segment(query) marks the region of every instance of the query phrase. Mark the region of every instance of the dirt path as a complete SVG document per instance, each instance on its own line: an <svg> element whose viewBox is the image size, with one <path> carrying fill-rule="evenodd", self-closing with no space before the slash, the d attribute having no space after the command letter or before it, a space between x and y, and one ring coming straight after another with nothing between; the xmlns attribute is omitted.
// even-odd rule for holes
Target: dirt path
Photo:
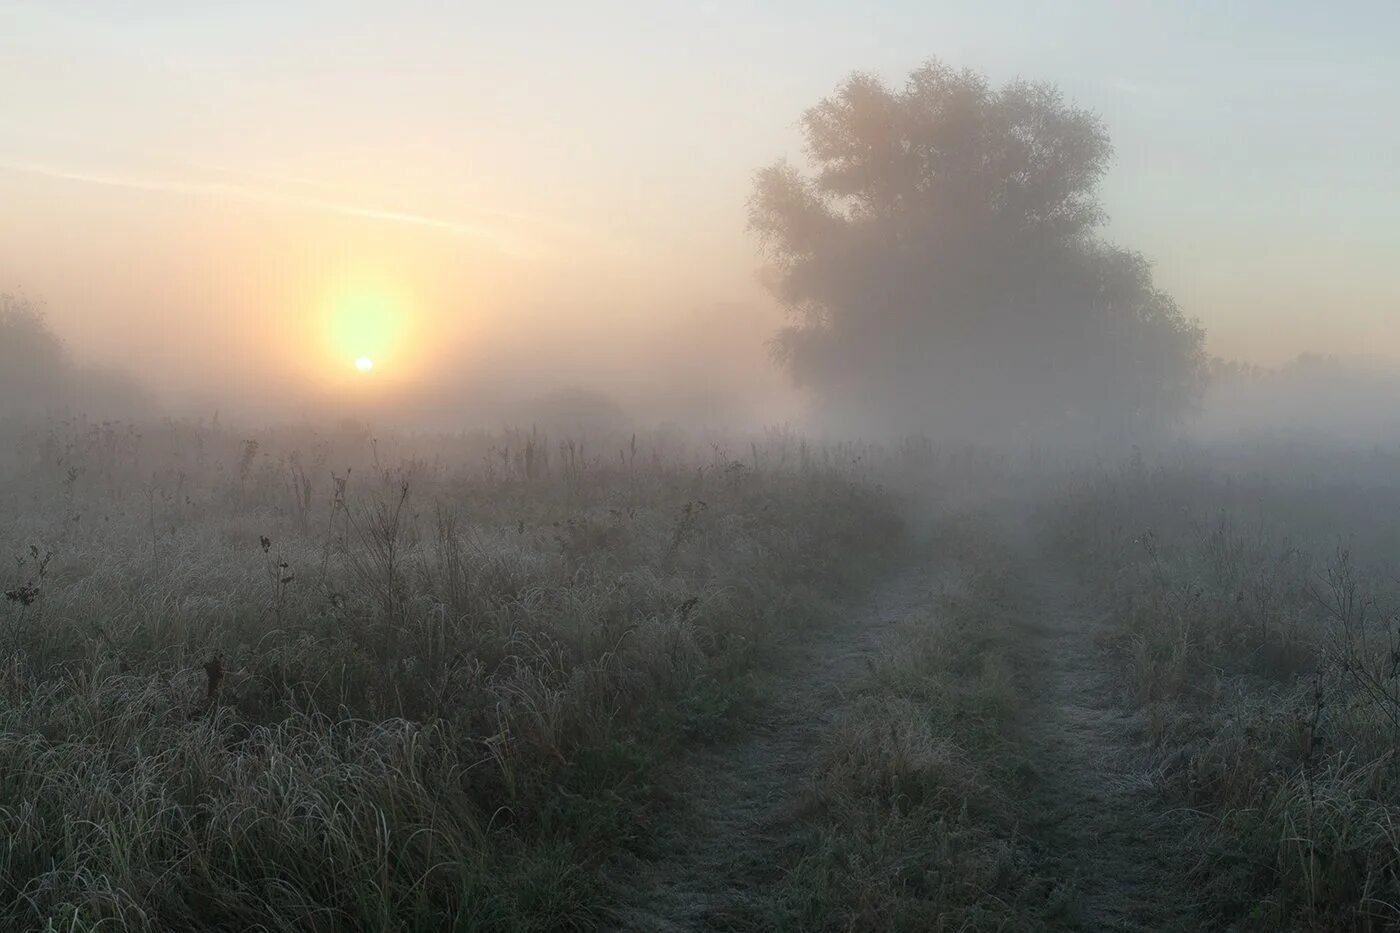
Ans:
<svg viewBox="0 0 1400 933"><path fill-rule="evenodd" d="M643 931L722 930L741 925L747 903L774 877L783 849L791 843L822 739L847 702L847 695L878 650L890 624L931 603L941 582L924 564L905 570L879 588L866 606L836 625L815 633L788 653L789 661L773 676L772 697L756 727L737 743L725 743L693 753L686 764L688 815L666 831L660 845L669 855L654 863L633 865L623 870L629 903L615 916L615 929Z"/></svg>
<svg viewBox="0 0 1400 933"><path fill-rule="evenodd" d="M1006 572L1020 575L1027 583L1021 617L1024 655L1029 660L1027 714L1018 737L1035 775L1022 808L1038 874L1071 893L1074 909L1044 923L1047 929L1184 931L1203 929L1173 861L1189 815L1172 812L1156 792L1147 754L1136 734L1136 719L1119 704L1112 662L1099 647L1104 621L1066 574L1031 545L1013 547ZM846 695L880 651L891 623L917 612L927 615L941 590L958 584L957 568L933 570L926 564L904 571L878 590L865 608L790 650L759 723L741 739L688 753L681 778L687 811L660 831L657 859L621 866L617 875L625 906L614 915L613 929L643 931L750 930L751 906L778 877L785 851L795 843L822 739L848 703ZM1024 540L1022 533L1007 527L1006 541Z"/></svg>
<svg viewBox="0 0 1400 933"><path fill-rule="evenodd" d="M1091 930L1193 931L1205 928L1196 914L1191 892L1182 885L1175 857L1190 814L1174 812L1154 789L1153 773L1143 745L1135 735L1138 721L1120 705L1110 660L1099 645L1105 621L1087 605L1084 593L1037 555L1029 559L1028 656L1034 659L1038 673L1025 735L1039 779L1031 804L1034 834L1046 874L1075 887L1079 909L1071 926Z"/></svg>

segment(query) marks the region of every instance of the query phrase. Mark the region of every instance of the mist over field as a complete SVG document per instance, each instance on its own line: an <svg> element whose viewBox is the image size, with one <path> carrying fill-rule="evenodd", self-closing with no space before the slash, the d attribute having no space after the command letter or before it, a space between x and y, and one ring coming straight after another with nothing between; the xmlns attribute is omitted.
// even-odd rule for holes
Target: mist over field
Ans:
<svg viewBox="0 0 1400 933"><path fill-rule="evenodd" d="M1394 10L1366 3L1332 11L1251 1L1213 9L1107 3L880 3L419 5L0 2L0 265L0 930L506 931L1379 930L1400 927L1400 287L1393 265L1400 206Z"/></svg>
<svg viewBox="0 0 1400 933"><path fill-rule="evenodd" d="M4 76L14 87L0 150L0 186L9 220L0 231L0 288L45 305L50 325L80 365L127 373L170 414L246 413L248 423L330 415L445 429L526 417L535 399L572 388L606 395L641 422L702 420L751 426L790 420L850 433L936 428L981 435L980 405L1006 410L1012 397L1038 393L1039 369L1077 370L1103 348L1066 361L1094 330L1059 327L1073 286L1062 267L1053 285L972 225L971 204L949 204L921 247L956 265L960 248L1045 306L974 333L903 334L876 306L937 288L945 307L961 304L946 268L850 268L856 244L828 245L813 259L842 280L800 285L784 252L803 221L780 213L778 179L754 173L780 159L818 186L824 209L850 210L862 197L832 173L855 171L827 111L802 117L858 67L893 90L895 106L909 71L934 54L952 69L985 69L988 87L1046 79L1098 125L1051 128L1075 174L1024 177L1022 199L1051 198L1071 211L1060 218L1111 250L1141 251L1154 288L1205 329L1208 356L1273 370L1306 353L1392 370L1400 356L1392 318L1400 294L1388 269L1390 167L1395 128L1375 119L1396 93L1386 59L1348 23L1294 10L1258 23L1242 8L1188 26L1185 13L1075 4L1057 37L1008 39L1004 20L949 8L896 9L909 26L893 36L854 8L742 10L719 4L687 10L505 11L470 5L438 17L308 2L295 11L201 7L100 12L66 4L7 3ZM797 353L797 331L841 301L862 305L860 332L833 338L840 358L910 384L863 390L880 404L813 403L817 347ZM1122 384L1099 365L1054 390L1053 403L1083 409ZM946 165L953 190L993 198L980 180ZM769 342L782 328L790 374L772 365ZM873 109L857 131L873 146L884 132ZM355 378L354 359L378 354L372 380ZM1192 62L1192 75L1159 80L1177 62ZM1221 41L1248 43L1237 56L1223 53ZM1132 49L1120 35L1157 37ZM793 30L794 52L774 48ZM1031 201L1004 207L1029 217Z"/></svg>

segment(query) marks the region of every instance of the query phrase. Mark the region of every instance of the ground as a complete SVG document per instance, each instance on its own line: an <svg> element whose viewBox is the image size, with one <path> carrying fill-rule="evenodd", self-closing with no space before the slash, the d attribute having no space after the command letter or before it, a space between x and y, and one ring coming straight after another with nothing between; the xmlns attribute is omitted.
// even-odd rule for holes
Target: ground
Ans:
<svg viewBox="0 0 1400 933"><path fill-rule="evenodd" d="M684 812L679 820L666 827L658 848L666 854L654 862L637 861L623 869L629 889L617 918L619 928L642 931L723 929L751 913L751 901L769 884L802 817L821 741L846 703L846 693L874 657L890 624L930 602L939 581L925 566L901 571L877 590L861 610L846 615L841 624L808 636L795 645L767 692L771 698L741 740L700 750L682 763Z"/></svg>
<svg viewBox="0 0 1400 933"><path fill-rule="evenodd" d="M1182 884L1176 843L1191 815L1173 810L1157 791L1151 763L1140 738L1137 717L1127 713L1119 701L1117 682L1101 647L1102 619L1064 575L1042 566L1031 571L1034 604L1028 607L1025 629L1039 672L1025 734L1038 778L1034 802L1036 817L1032 827L1047 873L1073 884L1077 893L1079 926L1096 930L1200 930L1191 892Z"/></svg>
<svg viewBox="0 0 1400 933"><path fill-rule="evenodd" d="M1002 533L1008 562L1000 571L1020 578L1010 630L1026 663L1017 670L1025 702L1014 726L1025 780L1008 790L1020 819L1017 843L1032 855L1037 902L1005 914L1011 927L1099 930L1199 930L1192 893L1182 880L1179 838L1192 815L1175 811L1155 788L1136 716L1126 711L1112 666L1101 645L1103 621L1055 559L1018 534ZM912 618L940 619L941 598L967 584L968 571L957 559L937 554L899 570L840 622L793 645L761 708L741 736L691 753L677 767L683 789L679 815L663 824L655 853L629 859L616 868L623 906L614 917L616 928L627 930L724 930L760 928L763 904L791 861L813 798L822 742L889 644L896 624ZM864 929L858 917L831 918L832 928Z"/></svg>

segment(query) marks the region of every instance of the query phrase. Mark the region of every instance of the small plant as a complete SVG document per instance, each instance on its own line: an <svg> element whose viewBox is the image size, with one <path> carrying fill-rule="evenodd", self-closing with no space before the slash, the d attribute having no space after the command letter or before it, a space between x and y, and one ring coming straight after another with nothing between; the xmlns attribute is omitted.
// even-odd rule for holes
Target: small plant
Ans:
<svg viewBox="0 0 1400 933"><path fill-rule="evenodd" d="M48 567L53 555L51 551L41 551L38 545L30 544L28 555L16 558L17 575L25 578L24 581L4 592L6 600L27 607L38 601L42 593L44 581Z"/></svg>
<svg viewBox="0 0 1400 933"><path fill-rule="evenodd" d="M368 509L357 516L346 509L345 516L349 531L348 540L342 542L342 555L354 585L377 610L373 626L378 631L372 636L381 663L389 664L396 635L404 627L406 604L408 597L406 570L404 560L406 524L404 511L410 492L408 483L403 481L394 499L376 498Z"/></svg>
<svg viewBox="0 0 1400 933"><path fill-rule="evenodd" d="M670 543L663 557L663 564L670 564L681 547L695 533L701 514L708 510L708 504L702 500L687 501L681 508L672 532Z"/></svg>
<svg viewBox="0 0 1400 933"><path fill-rule="evenodd" d="M19 603L24 606L29 606L39 598L40 590L37 585L30 583L24 583L11 589L6 590L4 594L7 600Z"/></svg>
<svg viewBox="0 0 1400 933"><path fill-rule="evenodd" d="M264 613L272 615L280 626L283 621L284 611L288 602L289 588L296 578L287 560L280 555L272 553L272 540L263 534L259 539L259 544L264 560L264 570L269 592L268 603Z"/></svg>

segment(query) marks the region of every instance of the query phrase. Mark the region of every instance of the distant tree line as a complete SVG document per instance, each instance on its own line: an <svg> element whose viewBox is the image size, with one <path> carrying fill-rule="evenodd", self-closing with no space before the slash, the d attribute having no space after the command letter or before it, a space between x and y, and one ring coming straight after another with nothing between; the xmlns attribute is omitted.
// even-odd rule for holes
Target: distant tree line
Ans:
<svg viewBox="0 0 1400 933"><path fill-rule="evenodd" d="M39 303L24 295L0 294L0 416L19 416L85 414L101 417L110 415L131 416L150 406L149 399L137 381L125 373L81 365L74 361L66 345L51 329Z"/></svg>

